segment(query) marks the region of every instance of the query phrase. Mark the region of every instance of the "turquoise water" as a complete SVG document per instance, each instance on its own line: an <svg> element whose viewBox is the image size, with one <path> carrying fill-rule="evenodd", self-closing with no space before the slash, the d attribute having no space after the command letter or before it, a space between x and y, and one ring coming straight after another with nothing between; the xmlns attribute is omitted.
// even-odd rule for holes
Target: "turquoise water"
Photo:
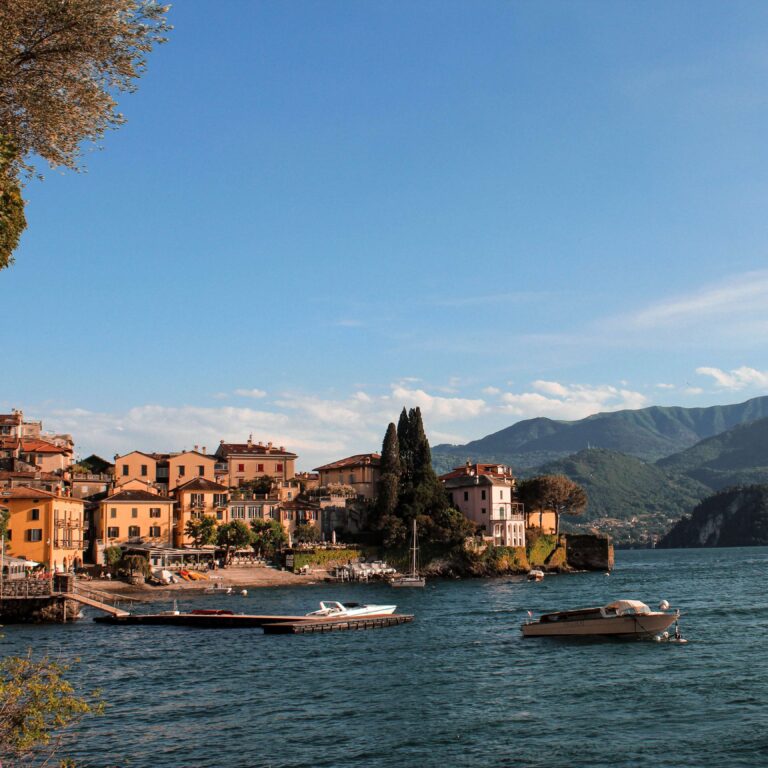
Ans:
<svg viewBox="0 0 768 768"><path fill-rule="evenodd" d="M249 597L202 597L180 603L180 607L216 605L252 613L308 612L323 598L395 603L418 618L413 624L373 631L314 636L264 636L260 630L199 630L164 627L114 628L85 621L66 626L7 627L0 654L21 652L30 646L41 652L82 658L75 675L87 686L100 686L110 706L104 716L89 721L68 753L89 766L155 766L161 768L347 766L388 767L587 766L591 768L643 766L752 766L768 764L768 548L618 552L615 573L548 577L539 584L511 578L438 582L423 590L393 590L382 585L251 590ZM664 598L685 612L682 627L688 646L631 641L522 639L518 628L527 613L604 603L619 597L637 598L654 605Z"/></svg>

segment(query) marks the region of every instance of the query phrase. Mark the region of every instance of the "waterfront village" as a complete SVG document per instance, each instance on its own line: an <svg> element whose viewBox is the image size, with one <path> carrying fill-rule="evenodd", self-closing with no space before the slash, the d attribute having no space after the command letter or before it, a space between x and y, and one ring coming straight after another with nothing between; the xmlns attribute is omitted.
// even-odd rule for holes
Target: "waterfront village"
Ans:
<svg viewBox="0 0 768 768"><path fill-rule="evenodd" d="M256 531L260 526L281 530L280 566L295 564L290 554L298 548L332 549L360 539L380 485L381 455L373 452L344 457L307 472L296 472L297 455L284 446L249 437L242 443L221 442L211 450L206 445L164 454L136 449L108 460L95 455L75 461L72 435L44 433L41 421L28 420L20 410L0 416L0 513L6 516L3 575L7 582L33 569L42 574L98 571L102 578L113 554L144 559L148 577L153 570L180 569L191 565L210 570L234 560L240 563L263 563L255 545L228 547L223 559L220 541L199 537L202 520L215 530L231 525ZM476 546L523 549L533 536L556 538L557 520L552 509L526 509L517 497L515 476L507 465L467 463L439 477L452 507L463 514ZM611 567L612 547L597 567Z"/></svg>

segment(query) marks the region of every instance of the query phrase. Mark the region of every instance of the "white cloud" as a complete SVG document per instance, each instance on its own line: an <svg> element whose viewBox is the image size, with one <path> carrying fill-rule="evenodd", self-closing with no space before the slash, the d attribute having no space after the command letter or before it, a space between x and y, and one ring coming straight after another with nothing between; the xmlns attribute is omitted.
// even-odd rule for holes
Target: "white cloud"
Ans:
<svg viewBox="0 0 768 768"><path fill-rule="evenodd" d="M648 404L647 398L641 393L608 385L594 386L570 385L538 380L531 385L539 392L505 393L501 399L504 404L501 408L504 412L527 418L542 416L558 419L575 420L599 412L641 408Z"/></svg>
<svg viewBox="0 0 768 768"><path fill-rule="evenodd" d="M683 389L683 394L689 396L695 396L703 394L704 390L699 387L690 386Z"/></svg>
<svg viewBox="0 0 768 768"><path fill-rule="evenodd" d="M760 270L731 277L714 286L705 287L694 293L656 304L634 315L633 320L635 325L646 328L694 323L698 324L706 317L727 315L731 318L737 315L758 314L765 318L768 299L768 270Z"/></svg>
<svg viewBox="0 0 768 768"><path fill-rule="evenodd" d="M235 389L233 394L240 397L244 397L258 399L266 397L267 392L263 390L255 388L251 389L245 389L241 388L239 389Z"/></svg>
<svg viewBox="0 0 768 768"><path fill-rule="evenodd" d="M498 388L493 386L490 386L483 388L482 393L489 396L495 396L501 394L501 390Z"/></svg>
<svg viewBox="0 0 768 768"><path fill-rule="evenodd" d="M411 407L419 407L425 417L432 417L436 420L457 420L476 417L486 411L487 407L485 401L481 399L472 399L452 397L433 396L421 389L409 390L401 385L397 385L392 388L393 399L411 404Z"/></svg>
<svg viewBox="0 0 768 768"><path fill-rule="evenodd" d="M664 383L657 383L655 386L656 388L666 390L670 390L675 389L675 385L674 384Z"/></svg>
<svg viewBox="0 0 768 768"><path fill-rule="evenodd" d="M745 389L750 387L763 388L768 387L768 372L761 371L747 366L743 366L727 372L715 367L700 367L695 370L697 374L708 376L712 377L717 385L722 389L734 391Z"/></svg>

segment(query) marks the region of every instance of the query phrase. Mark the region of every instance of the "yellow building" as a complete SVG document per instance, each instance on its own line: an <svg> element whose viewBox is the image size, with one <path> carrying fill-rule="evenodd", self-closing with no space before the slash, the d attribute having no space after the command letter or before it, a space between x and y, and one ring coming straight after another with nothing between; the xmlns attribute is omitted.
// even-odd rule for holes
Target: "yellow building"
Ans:
<svg viewBox="0 0 768 768"><path fill-rule="evenodd" d="M176 488L174 493L177 504L176 516L174 528L174 538L175 546L180 547L192 544L192 539L185 534L186 525L190 520L207 516L215 518L219 524L230 522L227 518L227 511L228 491L227 487L200 476L192 479Z"/></svg>
<svg viewBox="0 0 768 768"><path fill-rule="evenodd" d="M136 451L120 456L115 456L115 484L120 487L137 480L155 485L163 492L168 493L195 477L203 477L214 481L216 460L212 457L195 450L176 453L147 453Z"/></svg>
<svg viewBox="0 0 768 768"><path fill-rule="evenodd" d="M377 485L380 473L380 455L376 453L370 453L351 456L317 468L314 471L319 473L319 485L326 487L332 485L345 485L353 487L359 496L369 500L374 499L377 494Z"/></svg>
<svg viewBox="0 0 768 768"><path fill-rule="evenodd" d="M29 487L17 487L0 492L0 504L8 509L10 514L6 539L6 551L9 555L41 563L49 570L65 570L83 563L84 504L82 500L60 495Z"/></svg>
<svg viewBox="0 0 768 768"><path fill-rule="evenodd" d="M216 452L215 457L220 464L226 464L227 470L227 485L232 488L239 487L244 483L267 475L277 481L291 480L295 475L295 463L298 456L288 451L282 446L278 447L269 442L266 444L253 442L250 436L246 443L240 444L221 442Z"/></svg>
<svg viewBox="0 0 768 768"><path fill-rule="evenodd" d="M95 528L95 537L99 550L114 545L132 543L149 543L173 547L174 500L145 490L129 490L119 489L118 492L100 502ZM102 559L97 552L97 561Z"/></svg>

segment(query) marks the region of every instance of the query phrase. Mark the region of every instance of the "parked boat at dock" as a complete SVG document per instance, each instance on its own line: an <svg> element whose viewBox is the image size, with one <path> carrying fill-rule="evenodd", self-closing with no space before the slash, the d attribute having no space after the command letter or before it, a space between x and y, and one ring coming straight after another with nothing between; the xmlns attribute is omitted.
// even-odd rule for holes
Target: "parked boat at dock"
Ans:
<svg viewBox="0 0 768 768"><path fill-rule="evenodd" d="M330 618L351 617L392 615L396 609L396 605L367 605L354 602L341 603L336 601L321 601L319 609L305 615L310 618Z"/></svg>
<svg viewBox="0 0 768 768"><path fill-rule="evenodd" d="M671 612L667 610L669 606L664 600L661 605L662 610L653 611L646 604L636 600L617 600L604 606L555 612L542 615L538 620L525 622L521 628L524 637L561 636L610 636L633 637L655 637L661 634L679 619L679 611Z"/></svg>

